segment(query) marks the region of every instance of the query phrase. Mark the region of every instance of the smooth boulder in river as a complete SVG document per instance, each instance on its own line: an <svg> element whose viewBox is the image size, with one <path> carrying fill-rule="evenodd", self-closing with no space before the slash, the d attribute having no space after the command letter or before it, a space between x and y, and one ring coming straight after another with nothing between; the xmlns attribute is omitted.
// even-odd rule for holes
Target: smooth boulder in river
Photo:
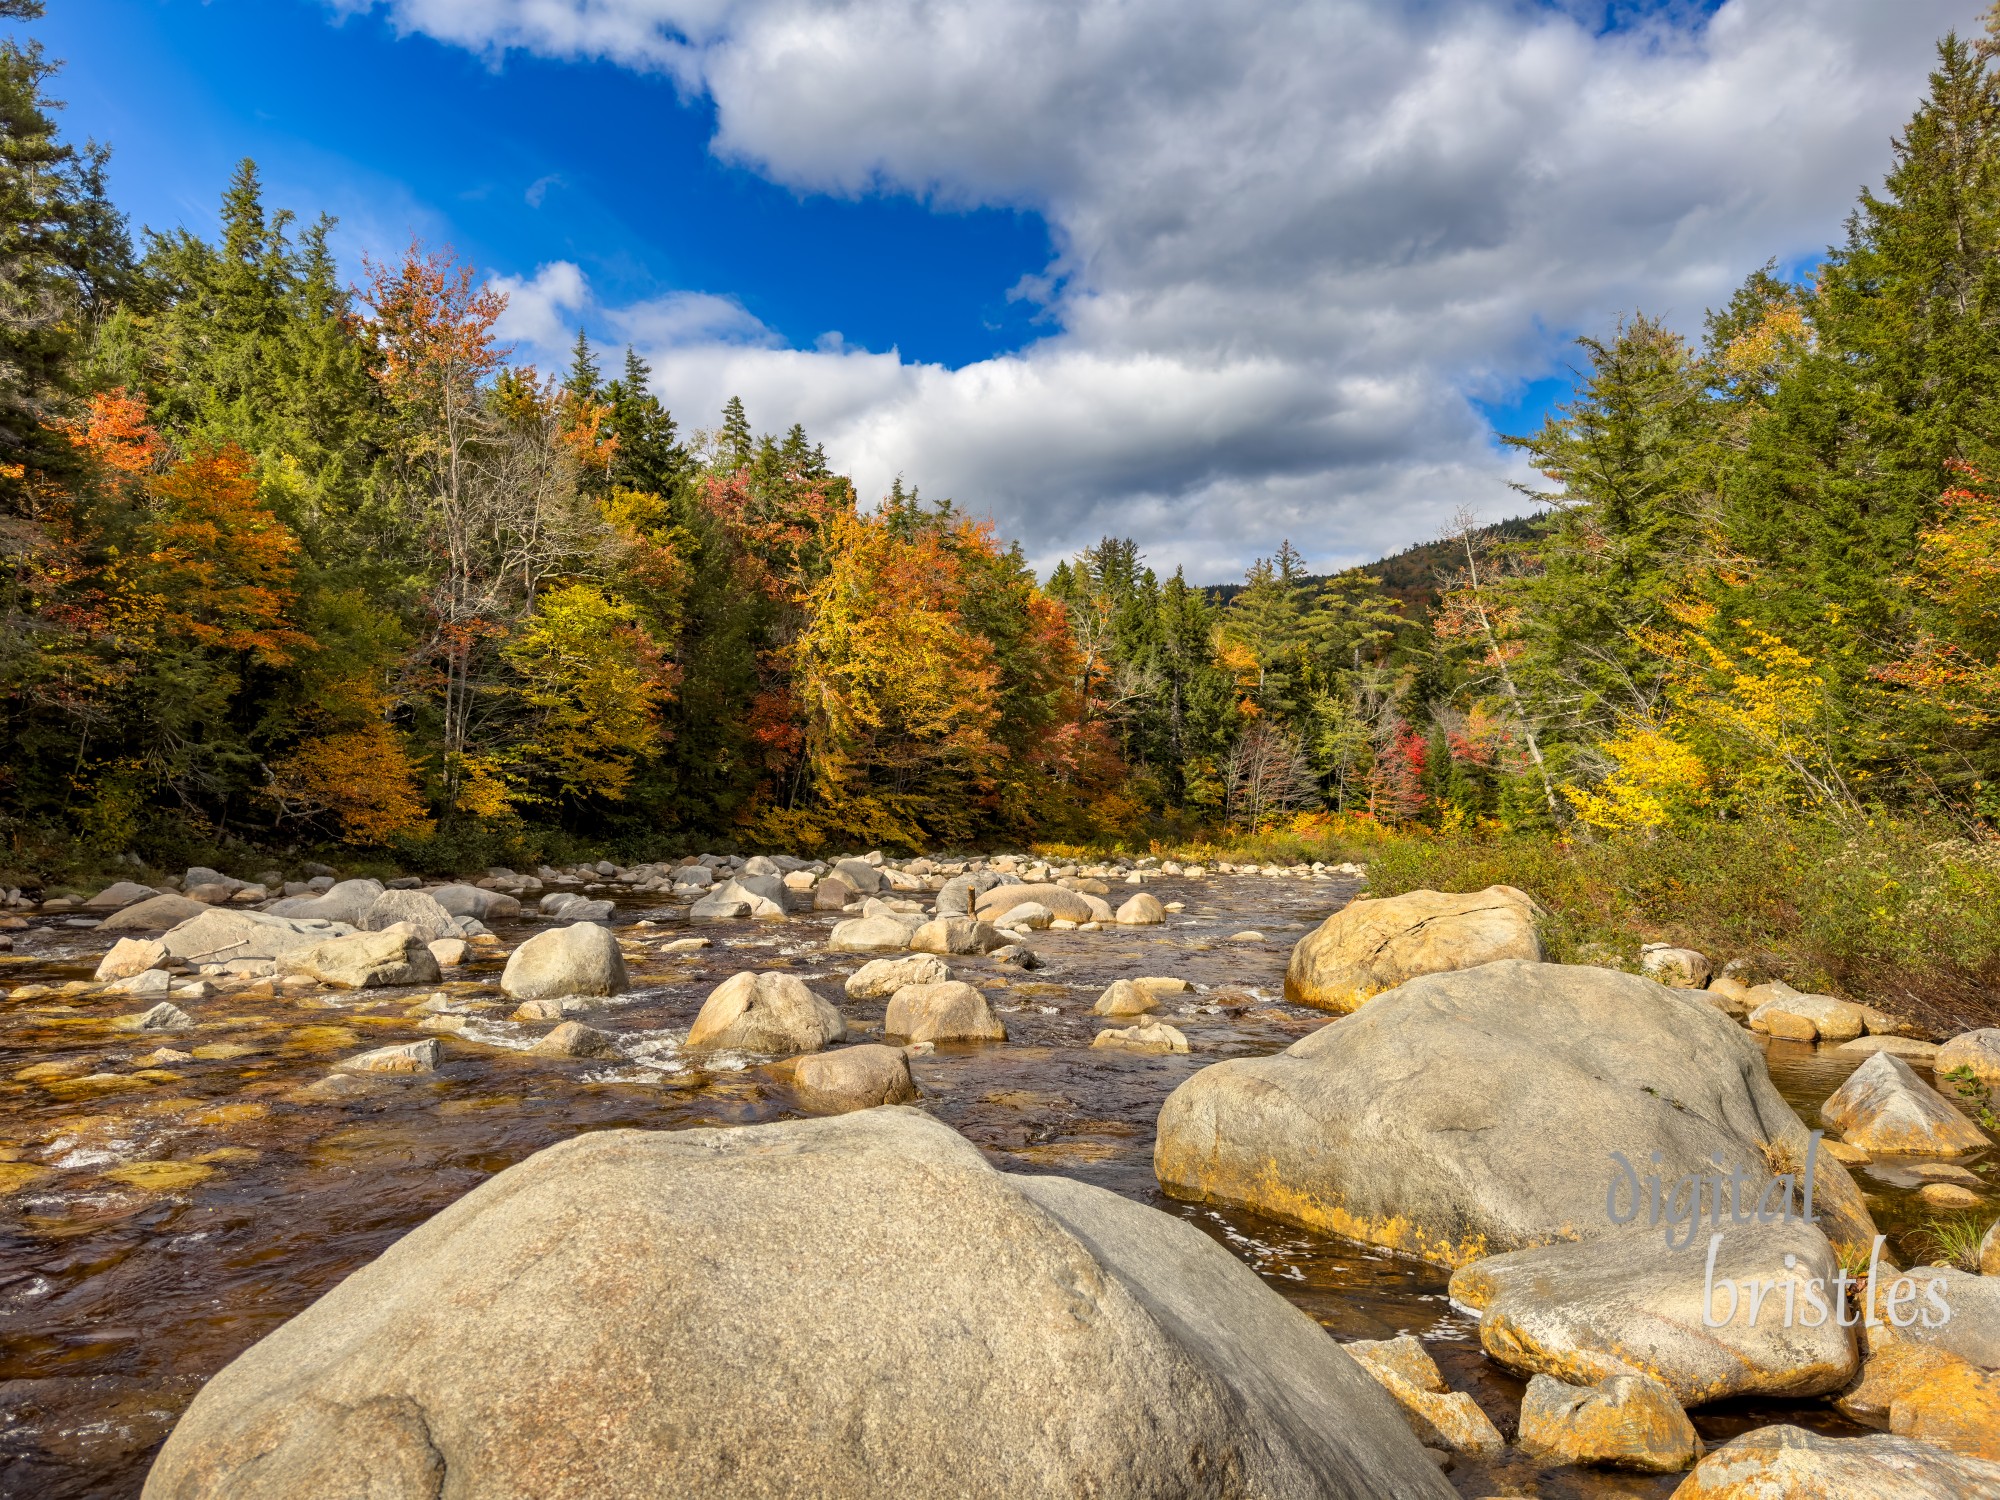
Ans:
<svg viewBox="0 0 2000 1500"><path fill-rule="evenodd" d="M1233 1059L1203 1069L1169 1095L1158 1118L1155 1175L1173 1197L1238 1204L1268 1215L1449 1265L1539 1244L1625 1232L1607 1218L1606 1199L1618 1152L1645 1172L1655 1150L1665 1180L1714 1171L1711 1156L1755 1174L1757 1186L1805 1163L1809 1133L1772 1085L1758 1043L1695 994L1604 969L1509 961L1413 980L1270 1057ZM1828 1152L1816 1152L1816 1212L1836 1244L1866 1252L1874 1230L1854 1182Z"/></svg>
<svg viewBox="0 0 2000 1500"><path fill-rule="evenodd" d="M336 1495L384 1500L663 1500L668 1497L947 1495L982 1500L1101 1496L1249 1500L1451 1500L1453 1493L1385 1393L1315 1324L1203 1233L1178 1219L1077 1181L996 1172L962 1136L918 1111L894 1107L813 1120L725 1129L592 1131L546 1149L473 1189L237 1358L203 1387L153 1464L145 1500L285 1500Z"/></svg>
<svg viewBox="0 0 2000 1500"><path fill-rule="evenodd" d="M730 977L709 994L684 1043L689 1050L731 1049L774 1054L813 1053L846 1035L845 1023L838 1010L794 976L780 972L744 971Z"/></svg>
<svg viewBox="0 0 2000 1500"><path fill-rule="evenodd" d="M1284 997L1292 1002L1345 1014L1412 979L1429 974L1461 970L1507 959L1538 961L1543 957L1531 898L1509 886L1493 886L1472 895L1420 890L1384 899L1356 899L1296 944L1284 979Z"/></svg>
<svg viewBox="0 0 2000 1500"><path fill-rule="evenodd" d="M607 996L623 993L630 982L616 937L606 928L594 922L581 922L568 926L546 930L524 941L510 956L501 976L501 989L510 999L527 1000L574 995Z"/></svg>

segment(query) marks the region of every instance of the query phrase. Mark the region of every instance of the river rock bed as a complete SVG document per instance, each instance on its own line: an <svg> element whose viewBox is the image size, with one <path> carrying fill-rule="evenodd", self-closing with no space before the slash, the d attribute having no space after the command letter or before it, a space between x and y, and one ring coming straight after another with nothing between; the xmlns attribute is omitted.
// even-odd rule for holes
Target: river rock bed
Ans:
<svg viewBox="0 0 2000 1500"><path fill-rule="evenodd" d="M690 892L611 887L578 893L609 904L631 989L527 1021L499 991L504 954L570 916L489 916L497 946L475 946L436 983L351 990L251 982L181 1006L192 1027L139 1032L116 1026L154 1003L88 983L117 933L75 926L79 913L37 912L13 937L6 988L42 987L0 1009L0 1330L0 1493L59 1497L136 1495L154 1452L206 1378L395 1240L499 1170L583 1130L745 1125L807 1114L795 1082L763 1056L681 1046L707 996L734 973L789 973L838 1007L851 1044L879 1041L889 998L850 999L843 982L878 953L830 951L827 938L851 910L793 910L783 919L688 920ZM1007 1171L1069 1175L1187 1218L1344 1342L1418 1336L1453 1390L1468 1392L1511 1438L1526 1386L1484 1357L1474 1321L1447 1300L1445 1270L1233 1210L1177 1202L1160 1194L1153 1172L1154 1124L1166 1094L1209 1063L1281 1051L1331 1018L1282 999L1293 943L1360 889L1355 879L1320 871L1319 878L1156 874L1143 889L1163 905L1164 922L1028 932L1037 968L1003 956L950 954L950 972L980 989L1009 1036L1004 1045L933 1044L908 1058L922 1104ZM1459 1456L1447 1476L1462 1495L1669 1496L1680 1478L1540 1464L1513 1448L1498 1457ZM1774 1083L1806 1122L1867 1055L1764 1037ZM1779 1421L1833 1436L1864 1432L1821 1401L1741 1400L1690 1414L1708 1445ZM1909 1238L1930 1215L1910 1164L1857 1167L1872 1213L1908 1265L1925 1257ZM1142 1017L1094 1013L1112 982L1161 976L1189 981ZM1100 1032L1158 1020L1186 1038L1186 1054L1091 1045ZM624 1056L554 1055L532 1050L565 1021L611 1034ZM433 1070L377 1074L343 1069L361 1053L436 1041ZM881 891L929 904L936 891ZM1135 893L1111 884L1113 906Z"/></svg>

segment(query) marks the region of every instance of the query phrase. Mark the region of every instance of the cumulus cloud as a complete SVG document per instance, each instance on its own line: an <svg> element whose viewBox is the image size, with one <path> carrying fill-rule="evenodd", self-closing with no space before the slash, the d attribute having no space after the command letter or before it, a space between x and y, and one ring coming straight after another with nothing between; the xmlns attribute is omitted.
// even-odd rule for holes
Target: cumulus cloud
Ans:
<svg viewBox="0 0 2000 1500"><path fill-rule="evenodd" d="M547 358L567 349L574 336L570 331L592 300L585 275L576 264L560 260L540 267L532 278L500 275L489 279L489 286L507 296L507 305L494 329L498 337L515 348L517 354Z"/></svg>
<svg viewBox="0 0 2000 1500"><path fill-rule="evenodd" d="M1859 185L1879 178L1943 29L1976 23L1974 0L1729 0L1704 21L1677 7L1636 28L1604 33L1588 16L1506 0L1327 0L1204 9L1162 0L388 0L396 24L497 57L514 48L664 72L715 102L715 154L804 193L912 195L943 206L1026 206L1048 219L1057 253L1020 291L1046 303L1054 333L1023 351L952 371L823 339L812 351L782 348L735 303L691 293L625 311L622 327L652 355L663 395L697 422L738 391L762 425L802 420L870 494L898 473L996 517L1043 561L1108 531L1137 535L1156 559L1221 579L1287 534L1323 566L1428 537L1458 505L1503 514L1516 473L1472 400L1550 370L1565 336L1641 307L1687 328L1765 258L1809 256L1834 237ZM550 317L576 307L544 297Z"/></svg>

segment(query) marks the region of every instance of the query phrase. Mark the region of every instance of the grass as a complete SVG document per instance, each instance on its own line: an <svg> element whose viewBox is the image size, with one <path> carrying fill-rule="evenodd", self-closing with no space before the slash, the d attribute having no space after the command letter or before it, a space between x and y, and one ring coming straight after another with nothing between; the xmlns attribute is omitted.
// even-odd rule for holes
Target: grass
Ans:
<svg viewBox="0 0 2000 1500"><path fill-rule="evenodd" d="M1914 1248L1931 1257L1932 1262L1975 1272L1979 1271L1981 1246L1988 1226L1982 1217L1975 1215L1956 1215L1930 1218L1923 1227L1910 1236Z"/></svg>
<svg viewBox="0 0 2000 1500"><path fill-rule="evenodd" d="M1158 851L1186 858L1266 863L1359 861L1368 867L1370 895L1388 896L1419 888L1466 892L1501 883L1524 889L1549 913L1543 935L1552 960L1613 956L1636 963L1640 942L1665 941L1698 949L1716 963L1751 954L1800 989L1832 993L1890 1010L1942 1036L2000 1022L2000 850L1919 822L1882 819L1852 831L1818 819L1718 821L1652 838L1566 842L1542 833L1387 831L1360 820L1318 818L1286 831Z"/></svg>

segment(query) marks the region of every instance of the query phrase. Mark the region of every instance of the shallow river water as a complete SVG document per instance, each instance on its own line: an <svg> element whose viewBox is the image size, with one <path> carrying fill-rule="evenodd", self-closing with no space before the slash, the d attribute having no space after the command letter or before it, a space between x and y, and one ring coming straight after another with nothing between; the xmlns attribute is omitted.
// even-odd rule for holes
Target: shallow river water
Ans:
<svg viewBox="0 0 2000 1500"><path fill-rule="evenodd" d="M825 951L832 915L637 930L626 925L661 911L623 899L617 917L635 989L586 1019L635 1041L636 1061L615 1067L524 1055L544 1028L481 1019L471 1041L447 1036L438 1072L350 1101L301 1100L296 1093L342 1055L423 1035L405 1011L436 987L297 998L235 993L198 1004L198 1031L140 1037L107 1028L133 1001L95 998L0 1001L0 1497L136 1496L153 1453L201 1384L230 1358L485 1177L579 1130L741 1125L795 1115L785 1091L744 1057L688 1066L676 1045L714 985L743 968L791 970L840 1003L854 1040L879 1031L885 1002L846 1002L839 983L866 957ZM949 961L986 990L1011 1032L1007 1046L941 1049L912 1063L927 1106L1007 1170L1072 1175L1191 1219L1342 1340L1420 1335L1455 1388L1471 1392L1510 1438L1523 1386L1482 1357L1472 1323L1448 1305L1441 1271L1239 1212L1177 1203L1159 1194L1151 1170L1154 1122L1165 1094L1196 1069L1223 1058L1276 1052L1330 1018L1278 1001L1285 961L1296 938L1355 893L1351 883L1217 875L1147 883L1162 900L1187 903L1164 927L1037 934L1045 967L1028 973L979 958ZM1168 997L1158 1013L1190 1037L1191 1056L1145 1057L1091 1050L1094 1000L1113 978L1182 976L1200 993ZM1530 1465L1517 1454L1495 1463L1461 1459L1449 1476L1463 1495L1667 1496L1676 1481ZM87 978L109 939L38 923L0 971L6 988ZM1798 1043L1771 1044L1773 1078L1806 1120L1858 1061ZM1821 1404L1758 1403L1706 1408L1693 1419L1710 1442L1779 1419L1834 1433L1857 1431ZM1862 1168L1861 1179L1885 1231L1915 1227L1910 1193ZM450 993L494 997L498 963L451 971ZM193 1060L145 1070L137 1060L161 1044L195 1052ZM693 931L715 946L681 958L649 950ZM496 924L509 947L537 924Z"/></svg>

